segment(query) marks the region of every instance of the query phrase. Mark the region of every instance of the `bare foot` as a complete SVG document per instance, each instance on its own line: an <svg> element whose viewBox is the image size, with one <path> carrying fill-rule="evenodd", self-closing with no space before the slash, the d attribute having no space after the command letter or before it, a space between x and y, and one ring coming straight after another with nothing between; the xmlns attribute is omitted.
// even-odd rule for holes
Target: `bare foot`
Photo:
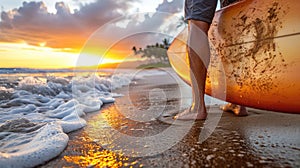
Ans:
<svg viewBox="0 0 300 168"><path fill-rule="evenodd" d="M206 112L199 113L192 111L191 108L189 108L184 111L180 113L175 116L174 115L174 119L183 120L204 120L207 118L207 114L205 108L204 110L202 110Z"/></svg>
<svg viewBox="0 0 300 168"><path fill-rule="evenodd" d="M240 116L247 116L248 114L246 108L243 106L238 105L230 103L227 104L220 108L224 111L231 112L233 112L235 115Z"/></svg>

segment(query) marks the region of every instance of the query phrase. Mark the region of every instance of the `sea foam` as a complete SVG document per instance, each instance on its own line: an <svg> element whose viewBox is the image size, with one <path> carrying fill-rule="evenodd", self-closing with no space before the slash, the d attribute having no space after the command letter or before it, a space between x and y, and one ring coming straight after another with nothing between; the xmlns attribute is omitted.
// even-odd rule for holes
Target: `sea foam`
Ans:
<svg viewBox="0 0 300 168"><path fill-rule="evenodd" d="M0 86L0 91L11 94L5 98L1 99L0 110L0 138L1 142L0 147L0 167L33 167L44 163L60 154L66 146L68 142L68 138L67 133L77 130L83 127L87 124L83 117L88 113L92 112L99 111L102 105L106 103L112 103L116 100L113 98L121 96L115 93L111 93L112 90L119 88L130 83L133 75L127 74L117 74L110 77L100 77L96 75L72 77L72 79L52 76L46 77L20 77L17 82L17 86L10 88Z"/></svg>
<svg viewBox="0 0 300 168"><path fill-rule="evenodd" d="M2 145L1 143L0 162L0 167L32 167L38 165L47 161L61 153L61 152L66 146L68 142L68 137L63 131L60 125L53 122L48 123L36 130L35 131L36 124L32 123L28 120L24 119L18 119L11 121L13 124L20 123L19 127L23 127L23 128L19 130L15 128L14 132L1 132L1 137ZM24 129L24 123L27 123L28 128ZM7 122L1 126L4 127L10 122Z"/></svg>

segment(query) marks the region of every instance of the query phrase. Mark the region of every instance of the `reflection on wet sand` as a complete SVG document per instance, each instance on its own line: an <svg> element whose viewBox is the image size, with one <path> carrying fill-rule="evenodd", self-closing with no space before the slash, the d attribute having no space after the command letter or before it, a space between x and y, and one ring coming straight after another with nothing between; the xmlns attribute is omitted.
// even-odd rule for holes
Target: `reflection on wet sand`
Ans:
<svg viewBox="0 0 300 168"><path fill-rule="evenodd" d="M99 151L99 148L94 150L90 150L94 148L93 146L86 146L84 145L86 149L91 149L87 151L82 151L82 155L78 156L64 156L64 158L67 162L71 162L74 163L79 166L84 167L90 166L105 167L120 167L124 165L125 166L129 165L130 164L125 162L129 159L125 157L124 158L121 154L117 154L106 150Z"/></svg>
<svg viewBox="0 0 300 168"><path fill-rule="evenodd" d="M129 160L129 158L123 155L121 151L118 152L114 151L107 150L102 147L105 144L99 144L97 139L92 139L83 131L79 131L79 135L75 136L71 135L72 139L69 144L66 150L60 158L60 162L57 163L64 166L81 167L115 167L134 166L132 165L139 166L135 160ZM51 164L51 162L47 164Z"/></svg>
<svg viewBox="0 0 300 168"><path fill-rule="evenodd" d="M165 140L171 142L171 135L162 138L145 145L140 145L139 139L152 136L159 135L173 124L178 129L171 134L176 135L180 135L182 128L188 123L184 122L176 123L171 119L161 121L156 119L145 122L140 122L129 119L126 115L131 116L144 114L139 109L147 109L151 103L155 103L159 108L162 100L153 101L149 101L149 91L153 89L153 85L143 85L141 80L137 82L137 85L132 86L130 94L117 99L116 103L107 106L100 112L87 116L88 125L83 129L77 132L70 134L70 140L67 149L56 159L48 163L44 167L56 166L87 167L175 167L300 167L299 121L300 116L281 113L274 113L249 109L249 116L245 117L237 117L230 113L223 113L221 119L216 128L208 139L202 143L199 140L200 133L204 132L204 121L195 122L180 141L174 145L158 154L145 157L136 157L125 155L124 149L132 149L133 154L142 150L146 151L152 148L151 145L156 145L155 149L164 147L169 144L158 145ZM167 84L165 76L156 77L154 78L150 77L145 81L161 82L155 86L162 89L166 95L166 111L171 111L178 108L179 101L180 102L177 83ZM120 133L132 137L137 137L136 141L120 141ZM218 106L210 106L209 109L213 116L221 112ZM132 104L125 103L129 96ZM122 89L118 93L124 93ZM123 113L126 108L127 113ZM185 99L189 98L185 95Z"/></svg>

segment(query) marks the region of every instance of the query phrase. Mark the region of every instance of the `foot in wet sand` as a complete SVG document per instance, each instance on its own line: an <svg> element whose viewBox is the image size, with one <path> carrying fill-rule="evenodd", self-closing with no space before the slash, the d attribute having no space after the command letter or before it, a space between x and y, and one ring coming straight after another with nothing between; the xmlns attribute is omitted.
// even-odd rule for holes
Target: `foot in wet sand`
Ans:
<svg viewBox="0 0 300 168"><path fill-rule="evenodd" d="M238 105L230 103L227 104L221 107L222 110L228 112L233 112L235 115L240 116L247 116L248 114L246 108L243 106Z"/></svg>
<svg viewBox="0 0 300 168"><path fill-rule="evenodd" d="M174 115L174 119L183 120L205 120L207 117L206 109L203 110L206 112L199 113L195 112L192 110L190 109L192 108L189 108L184 111L180 113L175 116Z"/></svg>

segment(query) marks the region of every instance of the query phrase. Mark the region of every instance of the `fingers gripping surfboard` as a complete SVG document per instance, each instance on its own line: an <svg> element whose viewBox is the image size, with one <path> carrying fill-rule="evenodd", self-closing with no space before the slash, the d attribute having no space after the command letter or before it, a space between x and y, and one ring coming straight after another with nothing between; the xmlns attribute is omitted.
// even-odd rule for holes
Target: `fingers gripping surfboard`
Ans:
<svg viewBox="0 0 300 168"><path fill-rule="evenodd" d="M234 103L250 107L268 110L295 113L300 113L300 23L299 19L300 15L300 2L295 0L246 0L222 9L216 13L208 35L210 40L211 56L206 83L206 94ZM182 79L189 84L191 84L186 47L187 36L188 31L186 27L173 41L168 51L169 60L173 68ZM212 92L225 93L225 97L212 94ZM216 81L215 79L224 79L225 83ZM214 80L211 79L214 75Z"/></svg>

